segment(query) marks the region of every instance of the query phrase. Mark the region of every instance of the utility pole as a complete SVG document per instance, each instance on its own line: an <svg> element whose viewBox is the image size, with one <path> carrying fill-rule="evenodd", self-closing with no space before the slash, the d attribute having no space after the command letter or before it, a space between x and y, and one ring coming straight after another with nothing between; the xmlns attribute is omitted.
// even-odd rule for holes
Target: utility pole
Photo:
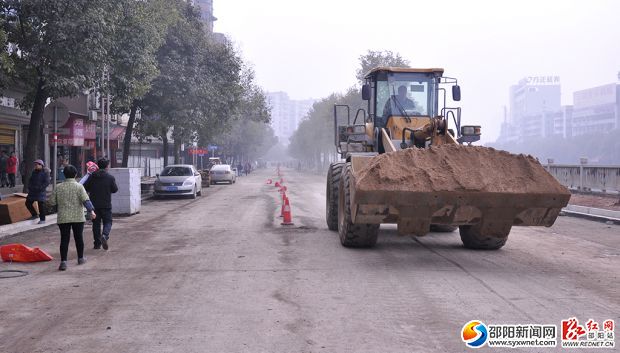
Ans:
<svg viewBox="0 0 620 353"><path fill-rule="evenodd" d="M108 92L107 97L107 116L106 118L107 122L107 126L106 130L107 134L107 149L106 151L107 157L110 161L111 160L110 149L110 95Z"/></svg>

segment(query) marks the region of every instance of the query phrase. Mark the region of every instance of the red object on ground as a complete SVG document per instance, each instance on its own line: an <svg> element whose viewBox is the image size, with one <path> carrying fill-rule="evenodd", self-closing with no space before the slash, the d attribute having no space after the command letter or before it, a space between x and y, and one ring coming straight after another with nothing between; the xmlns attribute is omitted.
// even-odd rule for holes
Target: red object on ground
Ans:
<svg viewBox="0 0 620 353"><path fill-rule="evenodd" d="M3 261L8 262L31 262L50 261L54 258L48 254L44 251L38 248L31 248L22 244L14 243L16 244L12 244L4 245L0 247L0 255Z"/></svg>
<svg viewBox="0 0 620 353"><path fill-rule="evenodd" d="M272 184L273 180L272 182L272 179L268 179L266 183L267 184Z"/></svg>
<svg viewBox="0 0 620 353"><path fill-rule="evenodd" d="M276 182L274 186L276 187L280 187L280 183L278 182Z"/></svg>
<svg viewBox="0 0 620 353"><path fill-rule="evenodd" d="M291 210L288 198L285 198L285 203L283 209L283 221L280 225L295 225L292 221L292 217Z"/></svg>

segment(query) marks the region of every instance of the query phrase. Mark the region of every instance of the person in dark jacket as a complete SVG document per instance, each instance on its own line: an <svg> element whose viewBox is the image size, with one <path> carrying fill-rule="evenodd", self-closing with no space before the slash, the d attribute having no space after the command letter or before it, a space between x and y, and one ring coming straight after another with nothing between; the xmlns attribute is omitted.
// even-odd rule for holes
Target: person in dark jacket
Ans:
<svg viewBox="0 0 620 353"><path fill-rule="evenodd" d="M107 171L110 162L107 159L103 158L98 160L97 165L99 170L93 173L84 184L85 190L90 193L90 198L95 209L96 218L93 221L94 250L103 247L104 250L108 250L108 242L110 233L112 226L112 211L111 194L117 192L118 188L114 176L110 175ZM100 226L103 221L103 234Z"/></svg>
<svg viewBox="0 0 620 353"><path fill-rule="evenodd" d="M45 223L47 207L46 206L46 198L47 200L46 190L50 183L50 175L45 167L45 163L41 160L36 160L34 163L34 170L29 180L28 187L28 193L26 201L26 206L32 215L31 220L38 218L40 219L39 224ZM37 201L39 212L38 216L33 206L34 201Z"/></svg>
<svg viewBox="0 0 620 353"><path fill-rule="evenodd" d="M1 151L0 152L0 187L2 187L9 186L9 182L7 176L7 170L8 158L5 151L3 150Z"/></svg>

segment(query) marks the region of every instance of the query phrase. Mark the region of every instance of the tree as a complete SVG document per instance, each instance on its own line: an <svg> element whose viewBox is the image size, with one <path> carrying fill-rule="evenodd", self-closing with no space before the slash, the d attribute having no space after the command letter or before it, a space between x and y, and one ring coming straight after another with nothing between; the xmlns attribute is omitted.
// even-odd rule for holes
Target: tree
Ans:
<svg viewBox="0 0 620 353"><path fill-rule="evenodd" d="M110 51L114 46L114 28L125 1L105 0L92 1L88 0L6 0L1 3L7 40L11 45L10 57L14 67L14 78L28 86L28 93L21 106L31 114L23 161L26 168L26 182L33 169L33 161L39 157L39 143L42 132L43 113L46 102L50 99L75 95L85 88L93 87L101 75ZM24 187L27 191L27 181Z"/></svg>
<svg viewBox="0 0 620 353"><path fill-rule="evenodd" d="M110 78L107 89L113 97L112 106L113 111L120 114L129 113L129 118L123 143L123 151L122 166L127 167L132 137L138 109L140 108L141 100L151 87L151 82L159 73L155 54L164 42L168 26L176 20L178 15L175 8L169 0L151 0L149 1L130 1L123 10L120 17L114 41L117 45L110 58Z"/></svg>
<svg viewBox="0 0 620 353"><path fill-rule="evenodd" d="M359 57L360 68L356 72L357 81L363 82L365 74L375 67L385 66L390 67L409 67L410 65L409 61L403 58L399 53L395 53L391 51L378 51L368 50L367 53Z"/></svg>
<svg viewBox="0 0 620 353"><path fill-rule="evenodd" d="M164 164L168 163L169 136L173 139L175 160L178 162L181 143L195 141L198 131L211 124L224 123L230 119L239 103L242 92L240 81L241 60L234 52L230 43L217 43L207 36L203 30L199 12L191 4L181 1L177 3L179 17L168 29L165 42L157 52L157 63L160 74L153 80L151 88L142 101L143 112L159 126L159 136L164 144ZM148 122L141 126L149 126Z"/></svg>

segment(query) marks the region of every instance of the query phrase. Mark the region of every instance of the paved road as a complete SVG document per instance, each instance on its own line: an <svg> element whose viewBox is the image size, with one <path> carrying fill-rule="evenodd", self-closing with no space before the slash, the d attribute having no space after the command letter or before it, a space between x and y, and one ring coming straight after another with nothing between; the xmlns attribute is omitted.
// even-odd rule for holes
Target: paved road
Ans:
<svg viewBox="0 0 620 353"><path fill-rule="evenodd" d="M67 272L57 272L57 262L32 264L0 264L0 269L28 269L30 276L0 280L0 352L466 352L459 336L463 323L476 318L489 323L531 323L560 324L560 320L576 316L582 321L592 318L599 321L612 318L620 323L620 227L562 216L553 228L515 228L505 248L494 252L464 250L457 233L435 233L422 238L397 237L394 227L382 227L379 243L375 249L354 250L341 247L336 234L325 229L323 177L286 173L295 224L295 228L282 228L276 218L277 191L263 182L269 175L264 171L241 179L234 185L219 185L205 190L206 195L196 200L181 199L146 202L140 215L115 220L110 252L87 250L88 264L77 267L73 243L70 250L70 266ZM2 241L42 247L58 259L59 234L55 226Z"/></svg>

